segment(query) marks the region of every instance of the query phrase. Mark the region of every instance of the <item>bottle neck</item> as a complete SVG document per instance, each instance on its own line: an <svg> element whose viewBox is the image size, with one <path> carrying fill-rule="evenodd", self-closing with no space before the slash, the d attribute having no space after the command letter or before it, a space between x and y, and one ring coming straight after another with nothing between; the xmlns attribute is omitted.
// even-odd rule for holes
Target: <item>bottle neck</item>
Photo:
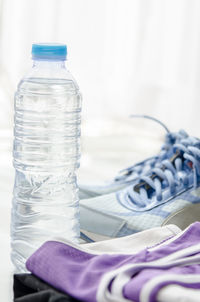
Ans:
<svg viewBox="0 0 200 302"><path fill-rule="evenodd" d="M33 68L46 69L59 69L64 68L64 69L66 68L65 63L65 61L64 60L56 61L48 60L50 61L46 60L33 60Z"/></svg>

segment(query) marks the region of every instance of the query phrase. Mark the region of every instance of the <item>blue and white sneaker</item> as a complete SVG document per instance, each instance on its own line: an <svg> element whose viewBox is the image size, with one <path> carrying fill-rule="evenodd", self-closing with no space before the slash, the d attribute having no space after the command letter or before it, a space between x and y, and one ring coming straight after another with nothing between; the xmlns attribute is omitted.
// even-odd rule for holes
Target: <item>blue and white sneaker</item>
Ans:
<svg viewBox="0 0 200 302"><path fill-rule="evenodd" d="M164 159L168 158L172 148L175 143L179 142L182 138L186 138L188 136L186 132L182 130L173 133L169 131L167 127L160 121L152 117L136 115L131 117L140 117L150 119L158 123L165 129L167 133L165 137L165 142L160 151L157 155L153 156L120 171L118 175L113 180L108 182L101 185L87 185L79 184L79 195L80 199L90 198L118 191L126 187L138 179L141 175L145 174L149 171Z"/></svg>
<svg viewBox="0 0 200 302"><path fill-rule="evenodd" d="M130 186L117 192L89 199L81 200L80 204L81 212L81 228L87 231L111 237L120 237L155 227L161 226L172 214L188 206L199 204L200 208L200 140L193 137L188 137L175 144L171 153L170 159L165 159L158 165L151 169L151 173L141 176L137 182Z"/></svg>

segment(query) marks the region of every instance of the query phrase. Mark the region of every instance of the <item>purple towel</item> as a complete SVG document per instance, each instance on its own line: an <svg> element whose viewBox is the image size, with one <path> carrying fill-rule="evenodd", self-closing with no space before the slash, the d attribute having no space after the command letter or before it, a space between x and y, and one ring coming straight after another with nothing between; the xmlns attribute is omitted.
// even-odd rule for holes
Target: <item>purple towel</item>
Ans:
<svg viewBox="0 0 200 302"><path fill-rule="evenodd" d="M130 301L142 302L145 301L155 302L157 294L162 287L169 284L178 284L191 288L200 289L200 223L196 222L184 231L173 238L153 248L146 249L136 254L131 255L121 254L106 254L98 255L84 251L84 246L76 246L76 247L59 242L51 241L45 243L26 261L27 269L43 280L56 288L65 292L74 297L83 301L93 302L98 301L102 302L107 301L123 301L123 296Z"/></svg>

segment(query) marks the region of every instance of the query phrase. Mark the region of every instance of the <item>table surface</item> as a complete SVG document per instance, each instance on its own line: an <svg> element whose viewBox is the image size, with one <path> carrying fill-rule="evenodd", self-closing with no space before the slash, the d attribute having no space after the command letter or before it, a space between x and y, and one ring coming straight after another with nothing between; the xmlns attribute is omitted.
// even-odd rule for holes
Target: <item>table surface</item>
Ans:
<svg viewBox="0 0 200 302"><path fill-rule="evenodd" d="M155 154L160 148L164 136L162 132L158 130L157 133L152 134L152 129L149 129L149 132L138 129L132 130L131 126L127 131L127 133L118 133L114 135L98 136L93 136L83 137L82 142L82 152L81 167L78 172L78 177L81 182L97 182L110 179L121 169L148 156ZM1 247L0 251L1 255L0 260L0 301L7 302L12 301L12 265L10 261L10 238L9 234L10 222L10 214L12 195L14 180L14 170L12 166L12 138L11 131L0 131L0 137L1 141L0 148L0 192L1 196L0 203L0 237Z"/></svg>

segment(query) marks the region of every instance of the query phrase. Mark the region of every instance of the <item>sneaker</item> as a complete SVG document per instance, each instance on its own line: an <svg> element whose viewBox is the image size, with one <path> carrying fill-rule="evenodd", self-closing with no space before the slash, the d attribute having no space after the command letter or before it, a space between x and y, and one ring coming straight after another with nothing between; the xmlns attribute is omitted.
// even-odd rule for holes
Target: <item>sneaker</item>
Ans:
<svg viewBox="0 0 200 302"><path fill-rule="evenodd" d="M193 137L189 137L181 140L172 147L170 158L162 161L155 167L151 169L151 173L141 176L135 183L124 189L117 192L89 199L81 200L80 204L81 216L81 228L87 231L111 237L120 237L162 225L164 221L174 213L188 206L196 204L200 204L200 140Z"/></svg>
<svg viewBox="0 0 200 302"><path fill-rule="evenodd" d="M180 139L185 138L189 135L183 130L179 130L181 131L174 133L170 132L166 126L160 121L152 117L146 116L135 115L131 117L140 117L150 119L158 123L165 129L167 133L165 137L165 142L160 151L157 155L153 156L120 171L118 175L113 180L108 182L101 185L87 185L79 184L79 195L80 199L90 198L118 191L126 187L132 183L142 175L147 173L149 171L164 159L168 158L174 143L177 143Z"/></svg>

